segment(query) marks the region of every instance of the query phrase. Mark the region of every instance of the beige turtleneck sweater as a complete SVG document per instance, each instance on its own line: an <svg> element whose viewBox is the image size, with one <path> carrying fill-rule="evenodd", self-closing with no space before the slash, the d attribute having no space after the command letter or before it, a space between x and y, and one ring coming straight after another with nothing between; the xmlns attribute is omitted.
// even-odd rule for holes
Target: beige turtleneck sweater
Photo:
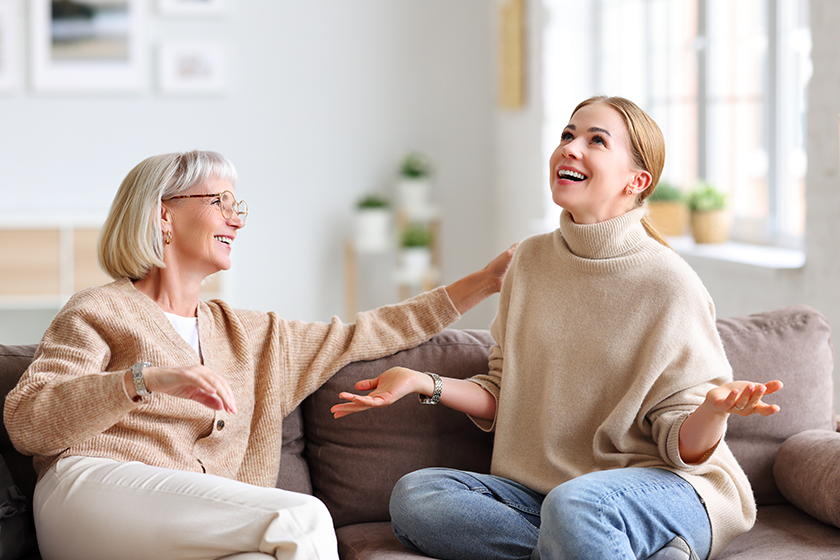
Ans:
<svg viewBox="0 0 840 560"><path fill-rule="evenodd" d="M342 324L336 317L328 324L284 320L271 313L237 310L220 301L198 303L199 340L205 365L229 380L239 413L217 412L195 402L155 392L136 403L124 392L123 375L132 364L146 360L156 366L185 366L201 363L195 351L174 329L162 310L149 298L136 290L128 279L76 293L60 312L45 334L33 362L5 401L5 423L14 446L23 453L33 455L39 477L62 456L107 457L121 462L134 461L184 471L205 472L266 487L274 486L280 464L282 419L343 366L351 362L382 357L423 342L460 317L443 287L399 304L357 314L355 325Z"/></svg>
<svg viewBox="0 0 840 560"><path fill-rule="evenodd" d="M640 208L603 223L578 226L565 211L558 231L529 238L520 244L504 283L492 332L498 344L490 354L490 374L472 379L496 396L497 410L494 422L476 421L484 430L496 430L491 473L523 484L544 494L567 480L590 472L629 467L658 467L673 471L691 483L706 504L712 527L712 558L755 522L755 502L747 478L723 441L701 465L686 465L677 451L680 424L702 403L709 389L731 380L731 370L717 332L712 301L697 275L676 253L649 237L640 223L646 209Z"/></svg>

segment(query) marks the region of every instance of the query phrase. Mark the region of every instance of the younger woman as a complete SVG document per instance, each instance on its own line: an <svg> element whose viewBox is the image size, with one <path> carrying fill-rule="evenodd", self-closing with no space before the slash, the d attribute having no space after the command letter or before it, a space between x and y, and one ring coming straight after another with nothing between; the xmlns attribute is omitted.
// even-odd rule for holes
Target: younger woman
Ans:
<svg viewBox="0 0 840 560"><path fill-rule="evenodd" d="M560 229L521 242L503 285L498 314L491 331L498 345L490 352L490 372L467 380L445 379L436 385L436 376L397 367L355 386L358 391L373 390L368 396L341 393L348 402L332 408L336 417L389 404L413 391L469 414L482 429L496 432L490 475L443 469L425 469L405 476L392 491L391 512L394 530L404 544L440 559L624 559L713 557L754 523L756 508L748 481L723 439L728 415L774 414L779 407L762 402L762 396L781 389L781 382L757 383L735 382L716 329L713 302L695 272L648 226L642 201L656 188L664 163L664 140L656 123L632 102L621 98L595 97L577 106L549 163L553 201L563 208Z"/></svg>

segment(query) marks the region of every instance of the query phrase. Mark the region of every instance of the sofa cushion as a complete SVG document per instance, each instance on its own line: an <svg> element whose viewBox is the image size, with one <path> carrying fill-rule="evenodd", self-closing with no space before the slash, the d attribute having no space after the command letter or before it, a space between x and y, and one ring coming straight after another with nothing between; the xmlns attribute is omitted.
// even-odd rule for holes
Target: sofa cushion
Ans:
<svg viewBox="0 0 840 560"><path fill-rule="evenodd" d="M759 508L755 526L749 531L738 536L715 560L837 560L840 547L840 529L820 523L794 506L789 505L767 505Z"/></svg>
<svg viewBox="0 0 840 560"><path fill-rule="evenodd" d="M840 442L840 433L823 430L810 430L793 436L783 443L778 452L773 472L781 493L794 505L825 523L840 527Z"/></svg>
<svg viewBox="0 0 840 560"><path fill-rule="evenodd" d="M353 391L356 381L375 377L391 367L402 366L421 371L432 371L448 377L464 378L488 371L488 353L494 342L488 331L446 330L419 346L379 360L349 364L304 402L305 434L314 494L328 505L337 527L355 523L390 520L388 505L392 487L403 474L425 467L442 466L489 473L493 437L481 431L463 414L442 406L423 406L414 398L405 398L384 409L354 414L337 420L332 417L330 408L341 401L338 396L341 391Z"/></svg>
<svg viewBox="0 0 840 560"><path fill-rule="evenodd" d="M303 455L305 444L302 409L298 407L284 419L282 433L282 447L278 478L276 486L281 489L308 494L312 494L312 487L307 462Z"/></svg>
<svg viewBox="0 0 840 560"><path fill-rule="evenodd" d="M763 381L778 379L784 383L784 388L776 394L765 397L766 401L778 404L782 411L772 416L730 416L726 440L748 477L759 505L786 503L774 480L772 470L777 451L782 443L794 434L811 429L834 430L833 395L833 352L830 340L830 324L821 314L808 306L798 305L752 315L718 319L717 326L736 380Z"/></svg>

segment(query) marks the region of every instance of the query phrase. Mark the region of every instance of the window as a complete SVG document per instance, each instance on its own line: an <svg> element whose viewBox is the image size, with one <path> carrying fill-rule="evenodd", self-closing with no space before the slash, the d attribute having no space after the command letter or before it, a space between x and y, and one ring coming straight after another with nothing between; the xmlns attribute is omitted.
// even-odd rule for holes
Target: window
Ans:
<svg viewBox="0 0 840 560"><path fill-rule="evenodd" d="M804 237L806 152L805 139L806 88L811 72L807 0L589 0L582 2L545 0L549 17L544 44L546 119L546 150L552 151L575 103L593 94L620 95L634 100L658 122L666 138L667 156L662 179L688 190L700 177L727 191L734 215L733 240L799 248Z"/></svg>

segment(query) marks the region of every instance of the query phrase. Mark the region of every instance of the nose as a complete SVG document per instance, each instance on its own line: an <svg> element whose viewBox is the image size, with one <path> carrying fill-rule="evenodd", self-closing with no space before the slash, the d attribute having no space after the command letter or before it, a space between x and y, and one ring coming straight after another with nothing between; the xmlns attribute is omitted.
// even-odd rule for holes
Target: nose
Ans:
<svg viewBox="0 0 840 560"><path fill-rule="evenodd" d="M565 144L561 144L561 153L566 157L574 159L578 159L580 155L580 151L578 147L580 138L575 138Z"/></svg>
<svg viewBox="0 0 840 560"><path fill-rule="evenodd" d="M246 222L242 218L238 213L234 213L234 215L229 219L225 222L230 226L239 229L243 228Z"/></svg>

